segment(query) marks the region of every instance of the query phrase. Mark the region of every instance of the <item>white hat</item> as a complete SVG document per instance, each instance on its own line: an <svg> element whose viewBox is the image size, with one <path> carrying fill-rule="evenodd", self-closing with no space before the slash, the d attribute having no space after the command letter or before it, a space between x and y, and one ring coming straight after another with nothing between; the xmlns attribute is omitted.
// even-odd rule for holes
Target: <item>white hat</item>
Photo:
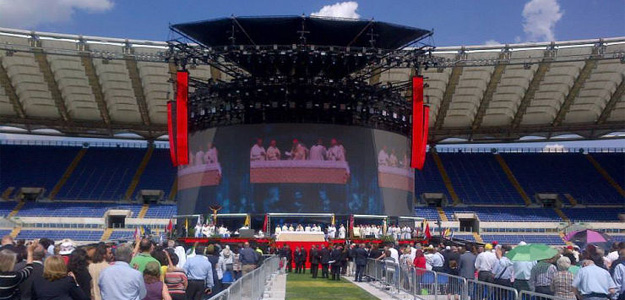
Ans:
<svg viewBox="0 0 625 300"><path fill-rule="evenodd" d="M446 246L445 249L447 250L451 250L451 247L450 246Z"/></svg>
<svg viewBox="0 0 625 300"><path fill-rule="evenodd" d="M518 246L522 246L527 245L527 243L523 241L522 241L518 243Z"/></svg>
<svg viewBox="0 0 625 300"><path fill-rule="evenodd" d="M68 255L70 254L75 250L75 246L73 241L68 239L65 239L61 242L59 254L62 255Z"/></svg>

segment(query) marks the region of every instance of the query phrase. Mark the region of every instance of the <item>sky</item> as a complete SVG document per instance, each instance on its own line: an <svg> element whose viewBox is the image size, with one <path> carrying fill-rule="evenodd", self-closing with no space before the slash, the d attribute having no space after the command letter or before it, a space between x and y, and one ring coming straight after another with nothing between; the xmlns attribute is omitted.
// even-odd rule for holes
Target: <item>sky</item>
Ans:
<svg viewBox="0 0 625 300"><path fill-rule="evenodd" d="M410 0L362 0L345 2L316 0L276 0L272 1L252 0L179 0L175 1L151 0L0 0L0 27L85 35L136 39L165 40L171 37L168 25L172 24L230 16L273 15L316 15L370 19L390 22L427 29L434 29L435 35L429 43L437 46L447 46L585 39L608 37L625 36L625 0L482 0L478 1Z"/></svg>

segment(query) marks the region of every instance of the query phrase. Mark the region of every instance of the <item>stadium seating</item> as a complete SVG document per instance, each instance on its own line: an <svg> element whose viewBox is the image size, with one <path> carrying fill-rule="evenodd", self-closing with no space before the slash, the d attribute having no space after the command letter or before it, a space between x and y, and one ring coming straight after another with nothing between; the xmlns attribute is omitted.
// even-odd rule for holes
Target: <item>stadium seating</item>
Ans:
<svg viewBox="0 0 625 300"><path fill-rule="evenodd" d="M58 146L43 146L11 145L1 144L0 149L0 193L4 192L8 187L14 187L16 191L21 187L40 187L45 188L47 194L52 190L81 148L80 147Z"/></svg>
<svg viewBox="0 0 625 300"><path fill-rule="evenodd" d="M96 203L70 202L37 203L33 202L27 202L22 208L17 215L19 217L91 217L96 218L103 217L105 212L110 209L123 209L132 210L132 217L137 217L143 205L135 204Z"/></svg>
<svg viewBox="0 0 625 300"><path fill-rule="evenodd" d="M465 154L451 153L440 153L439 155L456 192L462 203L469 204L524 204L524 201L509 180L493 154L487 153L469 153Z"/></svg>
<svg viewBox="0 0 625 300"><path fill-rule="evenodd" d="M88 149L85 155L65 184L58 193L57 199L74 200L121 200L130 184L135 173L147 149L143 148L101 148L93 147Z"/></svg>
<svg viewBox="0 0 625 300"><path fill-rule="evenodd" d="M134 231L124 230L114 230L109 238L110 240L125 239L132 239L134 236Z"/></svg>
<svg viewBox="0 0 625 300"><path fill-rule="evenodd" d="M564 241L557 235L544 235L522 234L512 234L486 235L482 234L481 236L484 242L488 243L496 241L500 244L511 244L515 245L522 241L529 243L542 243L550 245L565 245Z"/></svg>
<svg viewBox="0 0 625 300"><path fill-rule="evenodd" d="M103 232L102 230L27 230L25 229L20 231L19 236L18 234L17 239L38 239L44 237L54 240L59 240L67 238L77 241L98 241L101 239Z"/></svg>
<svg viewBox="0 0 625 300"><path fill-rule="evenodd" d="M556 193L562 195L566 193L570 194L581 204L623 204L623 197L617 193L616 189L607 182L582 153L553 153L549 154L537 153L507 153L502 155L520 184L531 198L537 193ZM603 154L593 154L593 157L601 157ZM621 173L623 165L621 165Z"/></svg>
<svg viewBox="0 0 625 300"><path fill-rule="evenodd" d="M438 210L434 207L415 207L415 216L424 218L428 220L437 220L439 217Z"/></svg>
<svg viewBox="0 0 625 300"><path fill-rule="evenodd" d="M171 192L171 188L176 178L176 168L171 164L170 154L168 149L155 149L140 179L135 191L135 197L142 189L153 190L162 190L165 192L165 196L168 197Z"/></svg>
<svg viewBox="0 0 625 300"><path fill-rule="evenodd" d="M625 153L591 153L590 155L600 164L621 187L625 188L625 173L624 169L625 163Z"/></svg>
<svg viewBox="0 0 625 300"><path fill-rule="evenodd" d="M177 213L177 206L175 205L151 205L146 213L145 218L153 218L168 219L170 218Z"/></svg>
<svg viewBox="0 0 625 300"><path fill-rule="evenodd" d="M547 208L537 208L515 207L449 207L444 209L448 212L456 213L459 212L472 212L476 213L480 221L489 222L561 222L562 220L555 212L553 209Z"/></svg>
<svg viewBox="0 0 625 300"><path fill-rule="evenodd" d="M594 207L592 208L562 208L562 210L567 217L571 220L580 222L582 221L586 222L591 221L607 221L614 222L619 221L618 214L625 214L625 207L619 208L606 208Z"/></svg>
<svg viewBox="0 0 625 300"><path fill-rule="evenodd" d="M422 170L415 172L415 194L419 196L424 193L442 193L447 196L448 202L451 202L451 198L445 186L444 182L430 153L428 153L426 158L426 162Z"/></svg>
<svg viewBox="0 0 625 300"><path fill-rule="evenodd" d="M17 204L16 202L10 201L8 202L0 202L0 216L7 216L10 214Z"/></svg>

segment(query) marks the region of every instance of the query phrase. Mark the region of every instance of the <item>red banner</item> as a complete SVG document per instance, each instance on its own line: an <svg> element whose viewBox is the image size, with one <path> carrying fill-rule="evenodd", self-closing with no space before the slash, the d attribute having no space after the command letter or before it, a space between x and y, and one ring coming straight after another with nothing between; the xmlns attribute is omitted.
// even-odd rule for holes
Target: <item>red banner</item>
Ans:
<svg viewBox="0 0 625 300"><path fill-rule="evenodd" d="M176 147L177 161L178 165L187 165L189 162L188 135L188 71L177 71L177 86L176 109Z"/></svg>
<svg viewBox="0 0 625 300"><path fill-rule="evenodd" d="M174 167L178 165L177 162L176 152L175 133L175 123L174 119L175 109L174 102L168 100L167 105L167 112L168 130L170 153L171 160Z"/></svg>
<svg viewBox="0 0 625 300"><path fill-rule="evenodd" d="M418 161L422 151L421 146L423 142L423 126L424 122L423 118L424 114L423 112L424 108L423 103L423 76L414 76L412 79L413 96L412 99L413 115L412 126L412 140L411 163L411 168L418 168Z"/></svg>
<svg viewBox="0 0 625 300"><path fill-rule="evenodd" d="M429 131L429 113L430 111L429 106L424 106L423 117L423 131L422 135L421 144L419 147L419 151L418 160L416 164L416 168L420 170L423 168L426 157L427 142Z"/></svg>

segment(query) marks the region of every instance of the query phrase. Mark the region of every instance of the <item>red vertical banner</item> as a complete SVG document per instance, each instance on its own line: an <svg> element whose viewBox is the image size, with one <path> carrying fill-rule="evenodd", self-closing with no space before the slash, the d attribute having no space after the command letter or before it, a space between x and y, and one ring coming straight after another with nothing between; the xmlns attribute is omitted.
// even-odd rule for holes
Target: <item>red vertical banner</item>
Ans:
<svg viewBox="0 0 625 300"><path fill-rule="evenodd" d="M426 157L427 142L429 131L429 113L430 111L429 106L424 106L423 115L423 126L421 144L419 147L420 152L419 153L418 162L417 160L416 168L420 170L423 168Z"/></svg>
<svg viewBox="0 0 625 300"><path fill-rule="evenodd" d="M168 131L170 151L170 155L173 166L177 166L176 145L175 141L176 137L175 132L175 121L174 117L175 113L175 102L171 101L167 101L167 111Z"/></svg>
<svg viewBox="0 0 625 300"><path fill-rule="evenodd" d="M423 103L423 76L414 76L412 79L413 96L412 97L413 116L412 125L412 140L411 163L411 168L417 168L418 163L420 155L421 148L423 137L423 126L424 122L423 118L424 114L423 112L424 108Z"/></svg>
<svg viewBox="0 0 625 300"><path fill-rule="evenodd" d="M186 71L177 71L177 86L176 109L176 153L178 165L187 165L189 162L188 135L188 87L189 73Z"/></svg>

